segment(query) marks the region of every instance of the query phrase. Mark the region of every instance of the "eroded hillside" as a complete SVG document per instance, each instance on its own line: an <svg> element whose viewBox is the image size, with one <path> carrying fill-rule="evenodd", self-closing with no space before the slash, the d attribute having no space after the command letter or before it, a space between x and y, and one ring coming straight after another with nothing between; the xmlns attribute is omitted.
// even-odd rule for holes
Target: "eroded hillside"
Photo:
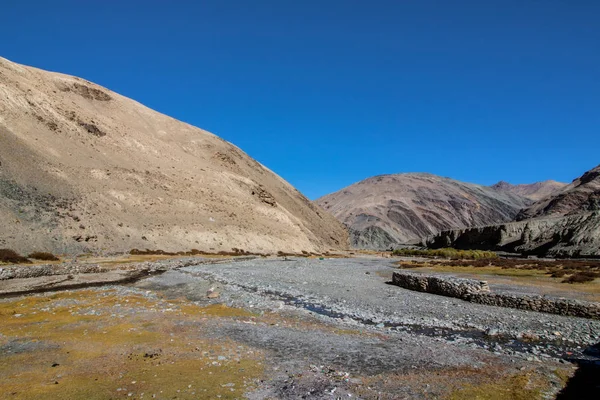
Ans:
<svg viewBox="0 0 600 400"><path fill-rule="evenodd" d="M418 173L377 176L361 181L346 188L318 199L317 203L349 227L352 246L359 248L373 248L384 249L399 243L417 242L423 238L443 230L487 225L495 223L511 221L517 214L521 208L531 203L529 199L510 192L499 191L489 187L463 182L430 174Z"/></svg>
<svg viewBox="0 0 600 400"><path fill-rule="evenodd" d="M0 219L4 222L0 234L0 247L8 247L23 252L42 250L64 253L127 251L134 248L180 251L194 248L206 251L229 251L234 248L257 252L290 251L322 251L346 246L347 234L340 223L312 203L285 181L233 145L208 132L166 116L109 90L79 78L23 66L0 58Z"/></svg>

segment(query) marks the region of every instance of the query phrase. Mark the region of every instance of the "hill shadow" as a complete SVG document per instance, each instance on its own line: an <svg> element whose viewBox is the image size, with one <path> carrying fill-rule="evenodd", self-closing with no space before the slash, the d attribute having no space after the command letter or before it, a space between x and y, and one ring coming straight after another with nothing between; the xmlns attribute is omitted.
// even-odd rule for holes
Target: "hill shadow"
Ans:
<svg viewBox="0 0 600 400"><path fill-rule="evenodd" d="M596 344L587 348L583 353L591 357L587 358L571 359L570 361L578 365L577 371L568 381L566 385L558 394L556 400L568 400L575 399L579 400L592 399L598 399L600 395L600 342Z"/></svg>

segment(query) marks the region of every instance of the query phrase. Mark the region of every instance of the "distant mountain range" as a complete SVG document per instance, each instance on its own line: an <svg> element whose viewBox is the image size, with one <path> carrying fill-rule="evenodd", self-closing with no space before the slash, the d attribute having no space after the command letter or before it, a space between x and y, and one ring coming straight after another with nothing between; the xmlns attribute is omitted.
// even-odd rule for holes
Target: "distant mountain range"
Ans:
<svg viewBox="0 0 600 400"><path fill-rule="evenodd" d="M356 248L383 249L400 244L416 243L427 237L445 230L489 225L514 220L520 211L530 205L535 201L563 188L566 184L553 181L540 182L527 185L512 185L502 181L490 187L463 182L426 173L405 173L372 177L321 198L315 201L349 228L351 245Z"/></svg>

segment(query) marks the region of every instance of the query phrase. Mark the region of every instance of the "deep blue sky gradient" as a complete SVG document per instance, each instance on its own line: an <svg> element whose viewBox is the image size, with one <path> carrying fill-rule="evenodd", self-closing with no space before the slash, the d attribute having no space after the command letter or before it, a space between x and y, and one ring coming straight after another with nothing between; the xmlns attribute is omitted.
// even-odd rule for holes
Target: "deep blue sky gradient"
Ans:
<svg viewBox="0 0 600 400"><path fill-rule="evenodd" d="M41 1L1 0L0 55L13 61L82 77L98 83L157 110L210 131L234 143L313 199L373 175L402 172L429 172L471 182L490 185L502 179L516 184L548 179L568 181L600 163L600 1L568 0L403 0L377 1L334 0L106 1Z"/></svg>

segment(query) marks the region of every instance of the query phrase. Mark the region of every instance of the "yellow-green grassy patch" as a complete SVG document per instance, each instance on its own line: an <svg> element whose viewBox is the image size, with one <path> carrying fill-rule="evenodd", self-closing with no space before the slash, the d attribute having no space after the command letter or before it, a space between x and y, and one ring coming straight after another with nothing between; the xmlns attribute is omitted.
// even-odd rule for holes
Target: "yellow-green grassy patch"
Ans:
<svg viewBox="0 0 600 400"><path fill-rule="evenodd" d="M546 380L532 373L521 373L513 376L487 383L477 384L468 384L450 393L447 398L449 400L503 400L507 399L516 400L534 400L542 398L542 389L546 388L547 384Z"/></svg>
<svg viewBox="0 0 600 400"><path fill-rule="evenodd" d="M202 321L211 318L244 318L252 314L221 305L202 307L179 300L174 302L132 294L124 295L111 290L83 290L0 301L0 392L14 399L60 399L71 398L99 399L123 397L151 398L154 393L157 398L214 398L220 395L222 399L240 398L245 390L262 374L262 356L259 352L230 340L202 337Z"/></svg>

